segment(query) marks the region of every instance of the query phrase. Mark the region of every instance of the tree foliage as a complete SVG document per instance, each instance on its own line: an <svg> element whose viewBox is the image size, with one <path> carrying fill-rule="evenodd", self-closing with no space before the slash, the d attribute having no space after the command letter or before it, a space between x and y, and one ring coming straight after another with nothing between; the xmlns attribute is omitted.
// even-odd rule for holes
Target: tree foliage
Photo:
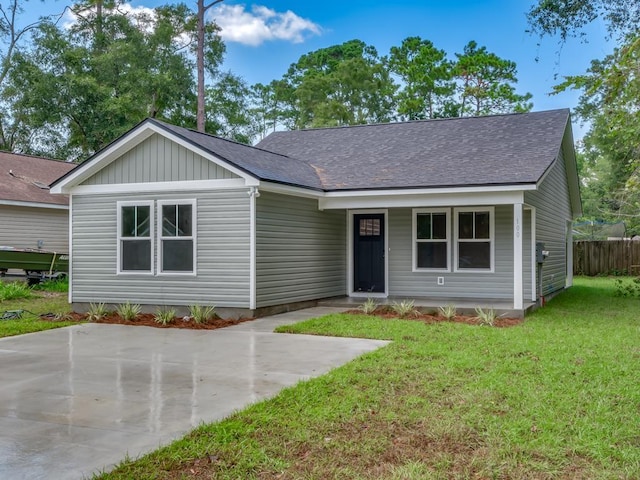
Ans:
<svg viewBox="0 0 640 480"><path fill-rule="evenodd" d="M384 122L391 120L393 114L394 94L396 87L375 48L359 40L352 40L339 45L321 49L302 56L289 70L285 76L290 91L288 98L292 101L291 110L296 114L293 123L294 128L351 125L358 124Z"/></svg>
<svg viewBox="0 0 640 480"><path fill-rule="evenodd" d="M77 21L67 30L50 23L43 25L35 35L32 50L17 57L12 79L12 98L16 107L27 115L30 126L37 134L38 142L31 147L38 153L82 159L98 150L146 117L159 118L177 124L192 125L195 119L194 66L190 50L195 32L195 17L185 4L157 7L153 14L120 12L117 1L101 3L99 10L93 1L74 5ZM224 48L219 36L209 49L209 62L213 70L221 61ZM59 143L60 135L67 141Z"/></svg>
<svg viewBox="0 0 640 480"><path fill-rule="evenodd" d="M409 120L430 119L449 116L457 110L453 96L455 91L454 72L454 63L448 59L445 51L436 48L431 41L422 39L418 37L409 37L404 39L399 47L391 47L390 54L387 61L390 71L398 76L403 86L397 93L397 110L401 118Z"/></svg>
<svg viewBox="0 0 640 480"><path fill-rule="evenodd" d="M640 25L640 0L538 0L531 8L527 14L528 20L533 32L542 35L559 35L563 42L570 36L584 35L583 28L599 17L606 23L609 33L623 38L627 35L637 32Z"/></svg>
<svg viewBox="0 0 640 480"><path fill-rule="evenodd" d="M531 93L522 94L516 94L514 85L517 81L517 71L515 62L502 59L493 53L488 52L485 46L479 48L475 41L470 41L464 48L462 54L456 54L457 60L454 68L455 76L459 79L460 103L460 115L486 115L494 113L524 112L531 110L532 105L529 101L532 97Z"/></svg>
<svg viewBox="0 0 640 480"><path fill-rule="evenodd" d="M594 60L585 74L566 78L564 82L555 88L556 93L569 88L579 89L583 92L576 111L582 119L590 122L590 128L584 139L584 166L583 182L586 186L586 195L589 199L595 195L599 200L588 204L585 213L588 217L609 220L624 220L632 232L640 233L640 35L630 37L610 55L601 60Z"/></svg>

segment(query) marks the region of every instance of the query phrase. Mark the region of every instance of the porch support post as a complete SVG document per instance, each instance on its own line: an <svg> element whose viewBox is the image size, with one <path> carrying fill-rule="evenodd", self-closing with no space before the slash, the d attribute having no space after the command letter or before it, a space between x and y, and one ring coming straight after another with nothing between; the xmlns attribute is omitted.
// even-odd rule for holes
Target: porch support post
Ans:
<svg viewBox="0 0 640 480"><path fill-rule="evenodd" d="M514 203L513 228L513 250L514 254L513 259L514 285L513 297L514 301L514 310L523 310L523 203Z"/></svg>

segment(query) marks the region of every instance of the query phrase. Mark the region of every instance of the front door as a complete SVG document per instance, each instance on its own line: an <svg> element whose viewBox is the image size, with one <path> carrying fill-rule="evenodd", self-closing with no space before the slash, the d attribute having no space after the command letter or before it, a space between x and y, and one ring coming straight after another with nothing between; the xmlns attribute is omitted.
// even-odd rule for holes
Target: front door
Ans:
<svg viewBox="0 0 640 480"><path fill-rule="evenodd" d="M353 214L354 226L353 230L354 234L353 257L354 261L353 270L354 283L353 292L362 292L385 293L385 234L384 230L385 220L384 214Z"/></svg>

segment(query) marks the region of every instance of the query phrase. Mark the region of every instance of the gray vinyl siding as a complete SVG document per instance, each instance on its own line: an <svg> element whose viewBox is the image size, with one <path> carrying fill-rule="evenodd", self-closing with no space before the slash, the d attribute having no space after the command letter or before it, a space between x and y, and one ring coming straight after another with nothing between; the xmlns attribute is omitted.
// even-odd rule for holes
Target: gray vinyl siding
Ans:
<svg viewBox="0 0 640 480"><path fill-rule="evenodd" d="M93 302L120 303L128 301L145 305L184 305L199 304L245 308L249 307L250 253L250 204L246 189L203 192L169 192L158 194L72 196L73 229L72 302ZM181 275L145 275L117 274L117 201L172 200L196 198L197 204L197 276ZM154 250L158 251L157 237L154 241ZM154 217L157 213L157 201L154 207Z"/></svg>
<svg viewBox="0 0 640 480"><path fill-rule="evenodd" d="M543 264L542 272L543 290L544 295L563 289L566 284L566 222L572 219L572 215L565 164L562 151L549 172L543 180L537 191L525 192L525 203L536 207L536 241L543 242L550 255Z"/></svg>
<svg viewBox="0 0 640 480"><path fill-rule="evenodd" d="M453 250L455 243L452 238L450 254L452 267L452 272L412 272L412 208L389 209L389 295L415 298L426 297L436 298L485 299L513 299L513 206L495 206L495 269L493 273L475 272L453 272ZM445 285L437 285L437 277L444 277ZM451 219L453 224L453 209L451 209Z"/></svg>
<svg viewBox="0 0 640 480"><path fill-rule="evenodd" d="M0 205L0 245L21 248L38 248L38 241L42 241L42 250L68 253L69 213L68 209L51 209L31 207Z"/></svg>
<svg viewBox="0 0 640 480"><path fill-rule="evenodd" d="M118 184L215 179L224 179L239 178L238 176L188 149L162 136L154 134L83 182L84 185Z"/></svg>
<svg viewBox="0 0 640 480"><path fill-rule="evenodd" d="M310 300L346 294L346 213L342 211L318 211L318 200L276 194L262 191L256 202L256 293L257 307L262 307L294 302Z"/></svg>

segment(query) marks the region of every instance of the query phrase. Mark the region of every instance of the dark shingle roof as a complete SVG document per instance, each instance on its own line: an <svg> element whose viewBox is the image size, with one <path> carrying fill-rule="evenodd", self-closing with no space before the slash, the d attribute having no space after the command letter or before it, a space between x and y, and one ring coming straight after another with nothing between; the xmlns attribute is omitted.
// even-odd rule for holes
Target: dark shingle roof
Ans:
<svg viewBox="0 0 640 480"><path fill-rule="evenodd" d="M317 171L324 190L346 190L353 189L470 186L537 183L558 155L569 117L569 109L542 112L408 122L282 132L274 132L258 144L259 148L278 153L307 162Z"/></svg>
<svg viewBox="0 0 640 480"><path fill-rule="evenodd" d="M77 166L75 164L33 156L0 152L0 202L7 201L67 205L69 200L66 196L50 195L48 185Z"/></svg>
<svg viewBox="0 0 640 480"><path fill-rule="evenodd" d="M322 189L322 185L313 167L307 163L281 154L242 144L218 137L179 127L155 120L151 120L163 128L204 149L246 172L262 180L272 181L291 185L302 186L317 189Z"/></svg>

